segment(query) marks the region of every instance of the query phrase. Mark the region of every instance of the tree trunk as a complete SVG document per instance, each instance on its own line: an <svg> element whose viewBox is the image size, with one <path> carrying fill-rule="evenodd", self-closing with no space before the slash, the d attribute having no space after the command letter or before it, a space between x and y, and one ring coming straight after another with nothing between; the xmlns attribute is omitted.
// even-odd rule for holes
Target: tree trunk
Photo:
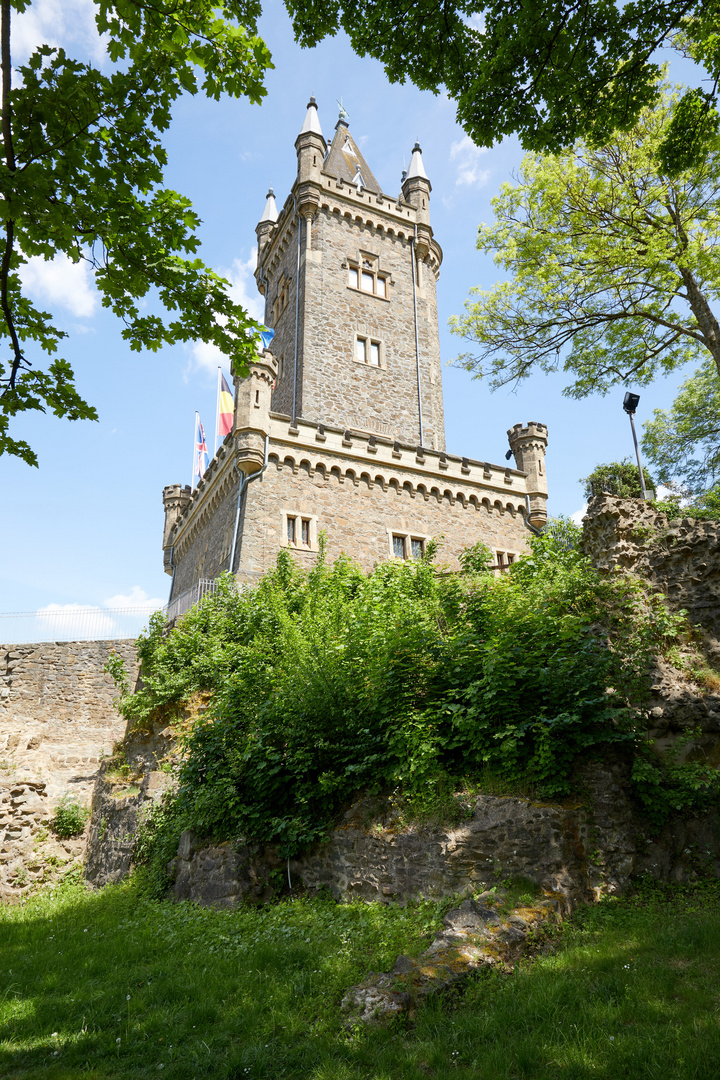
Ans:
<svg viewBox="0 0 720 1080"><path fill-rule="evenodd" d="M712 311L704 294L701 290L691 271L682 266L678 266L687 291L689 305L701 331L704 341L714 360L720 376L720 325Z"/></svg>

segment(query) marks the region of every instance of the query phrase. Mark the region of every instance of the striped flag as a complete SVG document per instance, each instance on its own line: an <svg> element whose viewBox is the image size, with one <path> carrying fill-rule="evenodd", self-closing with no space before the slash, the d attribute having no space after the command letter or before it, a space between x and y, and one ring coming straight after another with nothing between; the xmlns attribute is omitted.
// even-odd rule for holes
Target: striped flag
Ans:
<svg viewBox="0 0 720 1080"><path fill-rule="evenodd" d="M195 432L195 440L193 460L192 488L196 485L203 476L208 466L209 458L203 426L198 415L196 411Z"/></svg>
<svg viewBox="0 0 720 1080"><path fill-rule="evenodd" d="M221 373L218 388L218 401L217 405L218 429L219 438L222 439L232 431L234 415L234 402L232 393L224 376Z"/></svg>

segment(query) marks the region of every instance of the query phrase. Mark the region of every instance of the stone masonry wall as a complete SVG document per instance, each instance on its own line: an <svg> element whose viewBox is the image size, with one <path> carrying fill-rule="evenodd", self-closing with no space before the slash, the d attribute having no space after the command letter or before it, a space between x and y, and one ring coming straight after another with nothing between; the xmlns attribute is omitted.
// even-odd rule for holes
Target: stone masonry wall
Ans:
<svg viewBox="0 0 720 1080"><path fill-rule="evenodd" d="M114 743L123 737L126 723L114 708L116 692L112 678L102 670L111 652L123 658L133 686L138 673L134 640L31 644L0 647L0 897L24 891L35 880L43 878L50 859L53 866L63 865L83 855L84 840L57 842L48 833L47 825L61 797L69 794L88 807L102 755L110 753Z"/></svg>
<svg viewBox="0 0 720 1080"><path fill-rule="evenodd" d="M698 521L688 518L671 519L641 499L621 499L608 495L599 495L590 500L583 524L582 550L599 570L616 573L634 573L648 580L653 587L666 595L673 608L687 610L690 621L702 627L708 636L709 651L720 660L720 521Z"/></svg>
<svg viewBox="0 0 720 1080"><path fill-rule="evenodd" d="M468 501L446 495L425 497L400 486L386 488L368 478L340 477L335 473L310 468L309 462L281 461L274 454L263 478L250 486L241 521L242 534L237 566L239 580L252 581L275 562L278 548L287 545L287 536L283 534L283 512L317 517L316 528L325 530L330 561L344 551L368 572L377 563L392 557L390 536L393 532L429 538L443 536L438 562L458 568L458 552L478 541L485 543L494 553L498 550L519 554L526 549L528 531L521 512ZM312 551L298 547L292 552L303 565L310 566L316 555Z"/></svg>

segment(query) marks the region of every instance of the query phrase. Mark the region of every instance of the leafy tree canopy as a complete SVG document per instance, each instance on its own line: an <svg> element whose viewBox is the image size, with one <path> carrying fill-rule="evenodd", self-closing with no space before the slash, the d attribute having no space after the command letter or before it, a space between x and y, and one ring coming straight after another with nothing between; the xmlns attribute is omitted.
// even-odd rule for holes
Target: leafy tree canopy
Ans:
<svg viewBox="0 0 720 1080"><path fill-rule="evenodd" d="M124 323L123 335L134 350L198 339L218 345L241 372L254 350L253 333L259 328L228 295L227 283L197 259L199 219L188 199L162 185L166 154L159 137L169 126L173 104L181 94L202 92L217 100L223 92L260 102L270 54L255 30L261 4L256 0L96 0L96 26L108 39L109 66L102 69L68 56L64 49L41 44L12 77L11 16L30 7L28 0L1 0L2 121L0 175L0 449L37 465L36 455L28 443L9 434L10 419L27 410L47 411L72 419L97 417L94 409L77 391L70 363L56 354L65 332L23 292L21 270L29 258L64 256L91 264L102 300ZM142 311L140 301L150 294L158 296L170 318ZM52 358L43 368L42 352Z"/></svg>
<svg viewBox="0 0 720 1080"><path fill-rule="evenodd" d="M684 495L700 495L720 483L720 377L713 360L709 358L684 383L670 410L655 410L653 417L645 426L642 443L646 456L656 467L659 478L663 484L681 483Z"/></svg>
<svg viewBox="0 0 720 1080"><path fill-rule="evenodd" d="M587 3L467 0L439 4L434 0L420 0L412 4L390 0L362 6L347 0L286 0L300 44L311 45L344 29L358 53L380 59L391 82L411 81L417 86L437 93L444 87L457 104L458 119L476 143L487 146L506 134L517 133L526 149L557 152L582 136L597 144L605 143L614 131L631 128L641 110L657 100L660 69L654 55L659 46L671 43L702 65L710 73L710 89L697 87L686 92L662 150L667 167L686 168L702 159L707 139L717 131L716 91L720 65L720 43L717 32L718 0L691 0L614 3L607 0L591 0Z"/></svg>
<svg viewBox="0 0 720 1080"><path fill-rule="evenodd" d="M477 352L458 361L478 377L488 376L494 387L526 377L536 368L544 371L565 370L571 380L564 393L577 398L630 382L640 386L692 359L710 357L720 371L720 327L710 305L720 291L720 150L717 145L700 166L671 179L658 165L657 151L667 132L677 96L666 90L659 104L642 112L635 127L598 149L581 141L572 149L553 156L526 155L517 184L506 184L493 203L497 222L479 227L478 248L490 253L512 277L488 290L474 289L463 316L454 320L454 331L477 343Z"/></svg>
<svg viewBox="0 0 720 1080"><path fill-rule="evenodd" d="M579 480L584 486L584 495L586 499L607 492L621 498L642 498L642 492L638 466L626 458L621 461L597 465L588 476ZM654 483L647 469L643 468L646 488L654 488Z"/></svg>

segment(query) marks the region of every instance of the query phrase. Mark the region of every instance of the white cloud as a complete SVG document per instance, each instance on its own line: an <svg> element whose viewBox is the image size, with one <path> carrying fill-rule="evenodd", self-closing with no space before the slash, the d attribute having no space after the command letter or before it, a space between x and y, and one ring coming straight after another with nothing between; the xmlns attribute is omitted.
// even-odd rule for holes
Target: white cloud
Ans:
<svg viewBox="0 0 720 1080"><path fill-rule="evenodd" d="M450 154L450 160L457 160L456 186L473 186L480 187L487 183L490 176L490 169L480 169L479 158L488 151L486 147L477 147L468 135L451 145Z"/></svg>
<svg viewBox="0 0 720 1080"><path fill-rule="evenodd" d="M33 256L20 268L19 273L23 286L40 301L60 305L78 317L89 317L93 315L97 302L97 294L94 286L91 269L84 260L74 264L66 255L57 255L53 260L46 260L39 256Z"/></svg>
<svg viewBox="0 0 720 1080"><path fill-rule="evenodd" d="M129 607L142 608L150 613L165 606L166 601L163 599L148 597L147 593L139 586L133 586L128 594L117 594L108 598L103 602L103 606L108 609Z"/></svg>
<svg viewBox="0 0 720 1080"><path fill-rule="evenodd" d="M12 37L13 57L17 62L24 62L39 44L44 43L57 47L62 46L83 58L87 58L96 63L101 63L106 54L106 37L98 34L95 22L96 6L93 0L36 0L23 13L13 13Z"/></svg>
<svg viewBox="0 0 720 1080"><path fill-rule="evenodd" d="M246 261L236 258L230 268L219 269L219 273L231 282L230 295L232 299L246 309L251 317L262 324L264 317L264 301L257 292L255 280L253 276L256 264L257 249L255 247ZM197 341L191 347L192 358L198 367L214 373L218 366L227 366L227 359L217 347L202 341Z"/></svg>
<svg viewBox="0 0 720 1080"><path fill-rule="evenodd" d="M570 515L570 520L576 524L581 527L583 519L586 515L588 503L585 503L582 508L576 511Z"/></svg>

